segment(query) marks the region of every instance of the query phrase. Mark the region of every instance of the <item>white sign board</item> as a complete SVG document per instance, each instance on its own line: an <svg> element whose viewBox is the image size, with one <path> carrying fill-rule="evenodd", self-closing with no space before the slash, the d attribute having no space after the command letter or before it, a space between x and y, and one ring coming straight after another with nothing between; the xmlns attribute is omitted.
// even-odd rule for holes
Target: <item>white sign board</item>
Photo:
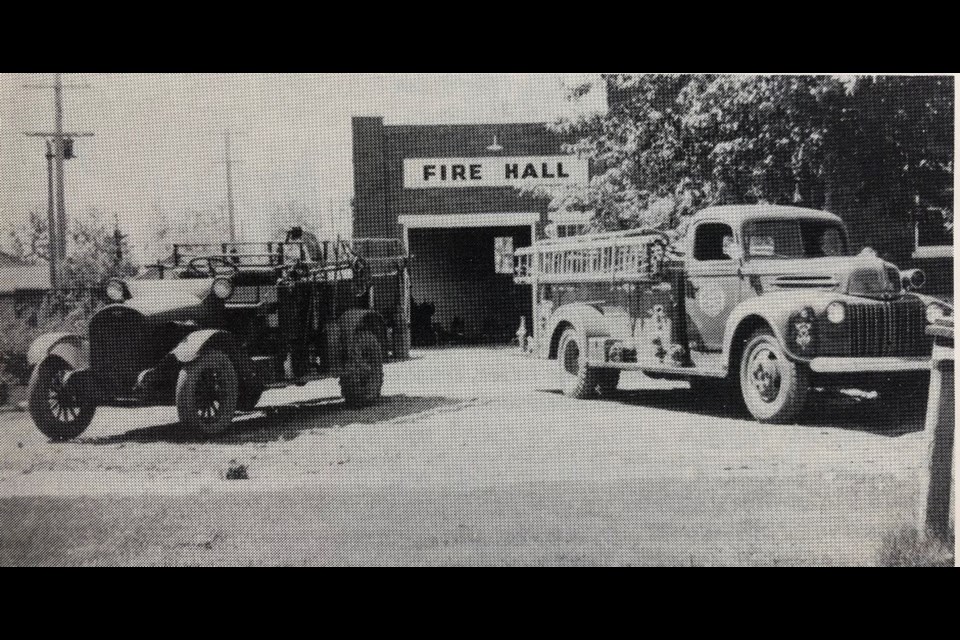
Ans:
<svg viewBox="0 0 960 640"><path fill-rule="evenodd" d="M588 179L588 159L567 155L550 156L509 157L441 158L420 158L404 159L404 187L410 189L436 188L521 186L571 184L586 184Z"/></svg>

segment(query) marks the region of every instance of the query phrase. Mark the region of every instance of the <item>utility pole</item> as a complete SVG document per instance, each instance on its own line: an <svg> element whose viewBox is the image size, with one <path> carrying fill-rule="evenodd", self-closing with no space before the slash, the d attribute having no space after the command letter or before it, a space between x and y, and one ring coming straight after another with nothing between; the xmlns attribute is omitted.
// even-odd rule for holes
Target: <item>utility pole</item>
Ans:
<svg viewBox="0 0 960 640"><path fill-rule="evenodd" d="M230 242L236 242L235 222L235 218L232 183L232 165L230 141L230 131L225 131L225 154L226 176L226 185L227 191L226 193Z"/></svg>
<svg viewBox="0 0 960 640"><path fill-rule="evenodd" d="M57 231L54 196L53 165L54 154L52 142L47 139L46 144L47 176L47 183L48 199L47 208L48 236L48 254L50 281L50 286L54 289L58 288L57 279L58 275L57 266L58 262L56 254L58 250L59 238Z"/></svg>
<svg viewBox="0 0 960 640"><path fill-rule="evenodd" d="M51 286L56 287L55 279L59 272L59 264L53 266L66 258L67 219L65 197L64 160L73 158L73 138L94 136L89 132L64 132L63 127L63 88L90 88L88 84L63 85L60 73L55 73L53 85L23 85L27 88L40 89L53 89L54 97L54 132L23 132L28 136L47 138L48 160L48 171L51 159L53 163L53 169L50 173L55 174L55 181L48 175L48 189L55 195L56 225L51 224L49 229L51 270ZM54 222L53 217L48 216L50 223ZM52 151L53 158L49 158Z"/></svg>

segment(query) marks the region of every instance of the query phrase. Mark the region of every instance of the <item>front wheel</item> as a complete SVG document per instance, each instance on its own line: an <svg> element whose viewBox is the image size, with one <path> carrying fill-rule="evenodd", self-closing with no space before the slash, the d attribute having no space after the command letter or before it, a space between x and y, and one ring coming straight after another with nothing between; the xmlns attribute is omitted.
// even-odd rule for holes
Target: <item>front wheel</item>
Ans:
<svg viewBox="0 0 960 640"><path fill-rule="evenodd" d="M345 373L340 379L341 392L348 405L356 407L366 406L373 403L380 397L384 378L383 370L384 350L379 338L372 331L360 330L354 334L352 341L348 348L347 361L345 365Z"/></svg>
<svg viewBox="0 0 960 640"><path fill-rule="evenodd" d="M773 334L767 329L760 329L752 335L743 352L740 369L740 385L744 403L751 414L760 422L785 423L792 421L804 407L809 390L809 375L806 369L788 359Z"/></svg>
<svg viewBox="0 0 960 640"><path fill-rule="evenodd" d="M236 371L229 357L221 351L210 349L202 352L196 359L185 366L180 372L176 389L176 404L181 424L193 431L208 436L216 435L226 429L231 423L237 406L238 382Z"/></svg>
<svg viewBox="0 0 960 640"><path fill-rule="evenodd" d="M78 374L62 357L50 355L37 365L31 376L28 389L28 407L32 418L40 431L53 440L66 440L74 438L83 433L91 422L96 410L96 406L89 389L85 384L86 377L82 372Z"/></svg>

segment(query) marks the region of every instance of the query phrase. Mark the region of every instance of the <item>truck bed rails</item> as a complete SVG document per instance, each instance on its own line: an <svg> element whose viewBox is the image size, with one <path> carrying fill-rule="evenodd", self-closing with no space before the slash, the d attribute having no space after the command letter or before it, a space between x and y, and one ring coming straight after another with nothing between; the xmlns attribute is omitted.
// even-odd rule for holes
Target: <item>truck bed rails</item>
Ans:
<svg viewBox="0 0 960 640"><path fill-rule="evenodd" d="M662 231L649 229L620 232L591 234L563 239L539 241L528 247L518 249L514 254L515 264L514 279L517 284L548 283L567 283L601 281L653 281L661 276L664 261L671 248L669 237Z"/></svg>

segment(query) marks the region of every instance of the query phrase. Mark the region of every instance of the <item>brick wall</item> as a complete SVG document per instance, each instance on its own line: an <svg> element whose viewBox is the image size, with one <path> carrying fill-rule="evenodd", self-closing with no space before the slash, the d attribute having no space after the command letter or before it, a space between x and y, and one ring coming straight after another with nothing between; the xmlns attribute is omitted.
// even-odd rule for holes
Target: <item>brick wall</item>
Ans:
<svg viewBox="0 0 960 640"><path fill-rule="evenodd" d="M534 123L458 125L385 125L381 117L354 117L353 124L354 194L354 237L400 237L401 229L397 221L400 215L530 212L546 213L548 200L522 193L511 187L467 187L439 189L403 189L403 162L404 158L553 155L562 153L562 138L542 124ZM493 153L485 148L493 142L494 134L503 149Z"/></svg>

